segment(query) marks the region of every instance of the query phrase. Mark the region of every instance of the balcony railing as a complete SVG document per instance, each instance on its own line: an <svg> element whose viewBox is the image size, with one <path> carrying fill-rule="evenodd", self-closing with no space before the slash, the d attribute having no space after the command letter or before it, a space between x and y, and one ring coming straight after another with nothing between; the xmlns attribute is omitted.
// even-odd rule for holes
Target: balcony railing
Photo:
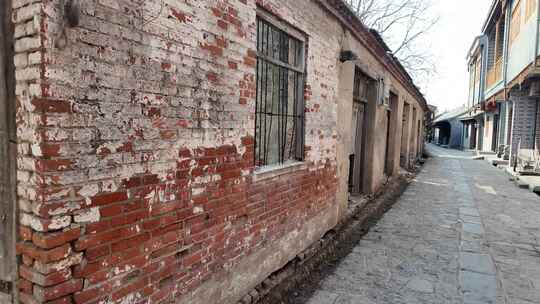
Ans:
<svg viewBox="0 0 540 304"><path fill-rule="evenodd" d="M491 67L487 74L486 87L490 88L499 82L502 78L502 70L503 62L502 57L495 62L494 66Z"/></svg>

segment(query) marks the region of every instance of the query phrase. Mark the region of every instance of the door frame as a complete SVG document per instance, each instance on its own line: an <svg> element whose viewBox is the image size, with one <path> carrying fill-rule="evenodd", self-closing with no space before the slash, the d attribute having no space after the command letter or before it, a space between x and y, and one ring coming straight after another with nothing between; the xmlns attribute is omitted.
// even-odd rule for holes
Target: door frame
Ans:
<svg viewBox="0 0 540 304"><path fill-rule="evenodd" d="M385 171L386 176L392 176L395 172L396 162L397 134L398 126L397 126L399 118L398 115L399 99L399 95L390 90L389 107L387 111L387 125L386 144ZM398 143L401 151L401 137Z"/></svg>
<svg viewBox="0 0 540 304"><path fill-rule="evenodd" d="M0 3L0 117L0 183L2 183L0 194L1 203L0 210L0 261L0 303L4 301L18 303L16 288L17 268L15 245L17 241L16 224L17 215L16 198L16 162L17 144L15 114L15 68L13 60L14 56L14 25L11 18L12 10L12 0L5 0Z"/></svg>
<svg viewBox="0 0 540 304"><path fill-rule="evenodd" d="M366 116L367 108L367 104L363 102L358 102L359 106L356 114L357 116L355 130L355 134L354 159L352 173L352 194L361 194L363 191L363 181L365 177L365 173L364 162L366 150L366 133L367 121Z"/></svg>

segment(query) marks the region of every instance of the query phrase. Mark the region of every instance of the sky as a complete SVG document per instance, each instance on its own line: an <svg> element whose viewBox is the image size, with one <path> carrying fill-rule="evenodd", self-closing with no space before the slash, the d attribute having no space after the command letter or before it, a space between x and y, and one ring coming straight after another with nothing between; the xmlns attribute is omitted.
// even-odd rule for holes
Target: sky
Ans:
<svg viewBox="0 0 540 304"><path fill-rule="evenodd" d="M467 103L468 95L468 87L467 54L476 36L480 35L482 27L489 10L492 0L433 0L434 6L432 11L440 16L440 21L423 39L433 51L437 68L437 74L421 88L430 104L437 106L440 113L445 110L454 109Z"/></svg>

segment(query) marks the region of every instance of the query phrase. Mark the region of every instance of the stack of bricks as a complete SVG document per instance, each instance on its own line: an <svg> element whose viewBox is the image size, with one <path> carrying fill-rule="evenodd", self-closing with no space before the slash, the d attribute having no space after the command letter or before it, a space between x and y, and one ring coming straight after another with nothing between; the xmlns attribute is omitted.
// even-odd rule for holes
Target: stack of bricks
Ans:
<svg viewBox="0 0 540 304"><path fill-rule="evenodd" d="M324 135L315 129L319 125L330 126L330 135L334 134L335 116L307 116L306 142L313 144L316 150L306 146L306 168L269 180L255 181L253 177L256 44L255 1L239 0L196 1L126 0L81 0L80 25L74 28L66 26L62 0L12 0L14 7L17 95L19 241L17 247L19 258L19 297L21 303L159 303L178 299L222 272L230 269L245 257L294 230L336 202L335 136L327 136L315 146ZM317 92L308 91L308 97L323 102ZM329 98L327 106L332 114L335 103Z"/></svg>

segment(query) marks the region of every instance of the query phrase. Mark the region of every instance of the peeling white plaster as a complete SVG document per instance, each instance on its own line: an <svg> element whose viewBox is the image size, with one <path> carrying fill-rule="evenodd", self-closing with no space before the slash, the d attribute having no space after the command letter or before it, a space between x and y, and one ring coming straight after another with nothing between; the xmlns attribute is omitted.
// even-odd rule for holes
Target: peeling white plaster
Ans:
<svg viewBox="0 0 540 304"><path fill-rule="evenodd" d="M77 223L89 223L98 222L100 219L100 214L99 207L96 207L92 208L83 210L74 216L74 221Z"/></svg>
<svg viewBox="0 0 540 304"><path fill-rule="evenodd" d="M88 185L85 185L79 190L79 194L84 197L86 204L89 205L91 204L91 198L98 194L99 192L99 188L97 184L86 184Z"/></svg>
<svg viewBox="0 0 540 304"><path fill-rule="evenodd" d="M43 156L42 153L42 151L40 145L36 144L32 144L31 147L32 155L35 156Z"/></svg>
<svg viewBox="0 0 540 304"><path fill-rule="evenodd" d="M206 191L206 188L205 187L201 187L199 188L193 188L192 191L192 195L195 196L202 194Z"/></svg>

